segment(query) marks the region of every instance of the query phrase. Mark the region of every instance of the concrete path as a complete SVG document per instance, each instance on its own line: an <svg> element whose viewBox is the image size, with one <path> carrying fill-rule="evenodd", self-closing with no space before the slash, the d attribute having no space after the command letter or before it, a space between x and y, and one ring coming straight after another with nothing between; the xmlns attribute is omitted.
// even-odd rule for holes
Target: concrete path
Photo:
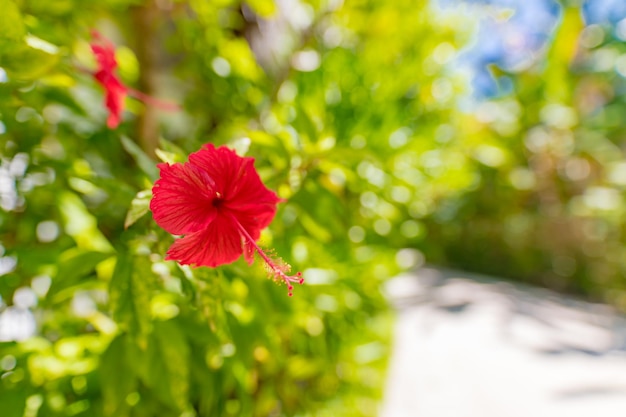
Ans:
<svg viewBox="0 0 626 417"><path fill-rule="evenodd" d="M577 301L543 290L500 282L481 276L458 272L424 268L414 275L401 276L389 282L387 292L398 309L394 345L381 417L622 417L626 416L626 319L605 306Z"/></svg>

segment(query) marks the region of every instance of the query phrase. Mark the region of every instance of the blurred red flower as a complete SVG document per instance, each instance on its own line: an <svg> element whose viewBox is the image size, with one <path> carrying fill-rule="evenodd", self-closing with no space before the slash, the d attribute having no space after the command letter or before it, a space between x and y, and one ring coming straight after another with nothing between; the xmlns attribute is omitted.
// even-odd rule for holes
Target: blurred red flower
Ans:
<svg viewBox="0 0 626 417"><path fill-rule="evenodd" d="M92 34L93 41L90 45L97 62L98 67L93 76L105 88L105 105L109 112L107 120L107 126L112 129L119 125L124 107L124 101L127 95L131 96L142 101L147 104L153 105L163 110L171 111L180 110L179 106L176 104L156 99L148 95L124 85L115 73L118 65L115 55L115 47L109 40L105 38L98 32L93 29Z"/></svg>
<svg viewBox="0 0 626 417"><path fill-rule="evenodd" d="M302 274L287 275L291 267L280 259L274 259L266 254L256 243L263 229L270 224L276 213L276 206L281 200L276 194L265 187L254 167L254 158L240 157L232 150L224 146L217 148L209 143L199 151L190 155L187 163L159 164L160 178L155 182L150 208L157 224L169 233L185 236L176 240L167 252L166 260L174 260L184 265L215 267L234 262L243 254L249 265L253 262L255 251L264 260L272 276L280 282L285 282L291 295L293 282L303 283Z"/></svg>
<svg viewBox="0 0 626 417"><path fill-rule="evenodd" d="M118 65L115 56L115 49L112 43L103 37L96 31L92 31L92 36L94 40L90 45L96 59L98 66L97 70L94 74L94 78L105 88L105 105L109 112L107 123L108 128L114 128L119 125L124 105L125 98L128 92L128 88L124 86L115 73L115 71Z"/></svg>

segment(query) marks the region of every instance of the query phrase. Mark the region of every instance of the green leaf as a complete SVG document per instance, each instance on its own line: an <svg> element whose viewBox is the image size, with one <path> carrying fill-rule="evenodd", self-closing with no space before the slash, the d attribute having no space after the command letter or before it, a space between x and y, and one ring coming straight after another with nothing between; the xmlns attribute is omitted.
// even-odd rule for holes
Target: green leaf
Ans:
<svg viewBox="0 0 626 417"><path fill-rule="evenodd" d="M146 257L127 252L122 253L118 258L109 289L113 317L130 335L134 337L141 348L145 348L147 344L147 336L151 330L150 303L150 298L153 287L153 275L151 271L151 263Z"/></svg>
<svg viewBox="0 0 626 417"><path fill-rule="evenodd" d="M13 372L7 372L2 374L2 378L0 380L0 404L2 404L2 415L7 417L16 416L23 416L26 405L27 398L29 395L30 387L27 387L23 379L12 377ZM0 356L5 357L4 352L0 351Z"/></svg>
<svg viewBox="0 0 626 417"><path fill-rule="evenodd" d="M161 158L164 162L174 163L177 162L184 162L187 158L187 153L181 148L170 141L160 138L159 143L160 149L157 149L157 156L159 156L158 151L164 152L164 156L165 154L169 160Z"/></svg>
<svg viewBox="0 0 626 417"><path fill-rule="evenodd" d="M95 266L114 255L111 253L106 253L91 251L87 251L76 248L72 248L64 251L58 262L58 270L56 276L52 281L47 296L52 297L56 295L61 291L77 284L86 276L95 271Z"/></svg>
<svg viewBox="0 0 626 417"><path fill-rule="evenodd" d="M189 363L190 349L178 322L174 320L156 322L154 328L155 356L152 361L150 380L154 385L154 389L160 396L177 409L181 411L187 407L189 392Z"/></svg>
<svg viewBox="0 0 626 417"><path fill-rule="evenodd" d="M298 219L301 224L310 235L313 236L321 242L329 243L332 239L332 234L325 228L316 221L313 217L303 211L299 214Z"/></svg>
<svg viewBox="0 0 626 417"><path fill-rule="evenodd" d="M29 0L27 4L28 4L28 9L30 13L46 16L62 16L71 12L76 6L76 0L57 0L53 1L43 0Z"/></svg>
<svg viewBox="0 0 626 417"><path fill-rule="evenodd" d="M5 54L0 56L0 64L6 70L10 77L21 80L33 80L38 79L48 74L59 61L58 55L54 55L42 50L22 45L13 48Z"/></svg>
<svg viewBox="0 0 626 417"><path fill-rule="evenodd" d="M103 413L105 417L123 417L129 415L130 407L126 400L129 394L135 391L137 386L137 380L133 368L133 364L128 362L127 355L127 336L121 335L114 339L102 356L100 363L99 370L102 386L103 408Z"/></svg>
<svg viewBox="0 0 626 417"><path fill-rule="evenodd" d="M160 160L167 163L171 164L178 163L176 154L166 151L157 148L156 150L155 148L155 153Z"/></svg>
<svg viewBox="0 0 626 417"><path fill-rule="evenodd" d="M82 116L86 116L87 114L84 108L78 104L74 98L69 93L68 87L72 85L64 85L60 84L54 88L46 89L43 93L49 101L58 103L68 108L73 112ZM63 78L67 78L73 82L72 79L64 74L52 74L48 77L41 79L42 84L52 85L48 81L56 77L57 75Z"/></svg>
<svg viewBox="0 0 626 417"><path fill-rule="evenodd" d="M139 167L148 177L151 181L155 181L159 177L159 172L154 161L133 141L126 136L122 136L121 139L122 145L127 152L134 158Z"/></svg>
<svg viewBox="0 0 626 417"><path fill-rule="evenodd" d="M124 227L128 228L149 211L149 207L152 196L152 190L144 190L139 192L138 192L134 199L132 200L130 209L127 213L126 218L124 223Z"/></svg>
<svg viewBox="0 0 626 417"><path fill-rule="evenodd" d="M181 328L181 323L176 319L165 321L156 321L145 349L138 349L134 347L129 350L129 360L133 365L142 384L149 388L162 404L171 407L179 412L187 408L190 386L189 382L191 371L189 362L191 354L188 342ZM199 329L200 333L206 329ZM203 363L200 368L205 368Z"/></svg>
<svg viewBox="0 0 626 417"><path fill-rule="evenodd" d="M75 194L71 192L65 191L58 196L58 203L60 211L64 220L65 232L75 240L78 247L83 249L101 252L112 252L113 248L107 239L98 228L96 218L90 213L82 200Z"/></svg>
<svg viewBox="0 0 626 417"><path fill-rule="evenodd" d="M0 0L0 29L0 47L2 47L5 42L12 42L21 41L26 32L22 17L18 7L13 0Z"/></svg>
<svg viewBox="0 0 626 417"><path fill-rule="evenodd" d="M3 39L0 36L0 65L6 70L10 77L20 80L29 80L40 79L49 74L53 67L59 62L58 47L44 40L32 35L28 35L18 40L7 40L9 46L3 47Z"/></svg>

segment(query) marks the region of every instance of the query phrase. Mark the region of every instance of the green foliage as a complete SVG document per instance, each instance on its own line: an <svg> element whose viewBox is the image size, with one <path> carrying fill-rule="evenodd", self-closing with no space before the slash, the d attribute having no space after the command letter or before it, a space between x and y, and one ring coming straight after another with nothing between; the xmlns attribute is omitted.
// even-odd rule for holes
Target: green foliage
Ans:
<svg viewBox="0 0 626 417"><path fill-rule="evenodd" d="M3 416L376 416L389 349L390 315L380 289L386 279L425 260L522 279L597 297L624 308L623 268L624 180L623 130L624 44L609 37L605 28L583 28L578 9L567 9L543 60L515 73L492 69L513 79L516 94L480 103L468 111L456 108L458 95L467 93L467 82L449 66L471 32L471 23L462 16L441 16L422 2L370 0L355 2L292 2L288 11L271 2L226 0L220 2L111 0L102 2L0 0L0 237L0 293L3 312L37 317L35 336L0 342L0 402ZM149 212L152 183L158 177L157 162L181 162L207 142L227 145L253 158L263 181L285 200L260 242L304 273L305 285L295 287L293 297L269 279L259 261L250 267L242 260L215 269L182 267L163 258L174 238L156 226ZM115 130L106 129L103 91L91 75L95 65L88 43L92 27L116 42L121 80L145 94L181 103L180 111L166 112L128 97L122 124Z"/></svg>
<svg viewBox="0 0 626 417"><path fill-rule="evenodd" d="M624 210L624 126L619 115L624 112L624 101L620 93L626 85L623 67L624 42L612 37L612 29L598 25L584 26L579 8L564 8L562 19L543 55L531 66L517 72L498 71L513 80L515 93L485 102L450 123L459 134L450 143L461 142L472 163L470 175L474 176L474 186L459 195L448 195L426 220L430 242L420 246L430 261L516 279L590 297L594 300L608 302L624 310ZM607 61L598 61L603 55Z"/></svg>
<svg viewBox="0 0 626 417"><path fill-rule="evenodd" d="M347 32L353 29L340 21L342 13L314 3L300 5L313 24L308 28L285 26L286 48L267 61L260 55L272 49L272 39L253 51L249 39L262 38L251 16L272 18L279 10L268 2L173 2L165 10L160 2L113 1L84 4L77 1L3 1L3 37L0 41L0 66L7 79L0 82L0 144L4 187L0 220L3 261L17 263L3 271L0 288L4 311L34 312L37 322L36 336L0 343L2 416L238 416L375 415L384 377L390 329L387 307L380 290L385 279L400 271L393 246L373 235L370 214L359 213L361 192L376 189L356 175L357 166L368 159L373 167L381 157L366 147L353 148L350 137L372 128L361 120L368 112L363 89L353 108L340 105L336 94L349 97L357 83L366 82L367 66L377 63L374 56L364 60L350 45L327 48L321 40L328 26ZM157 161L177 162L206 143L226 144L254 158L263 180L287 200L260 241L304 273L306 283L288 298L286 289L269 280L259 260L251 267L242 260L214 269L181 267L162 258L174 238L156 226L149 213L150 189L158 174ZM123 123L115 130L106 129L103 91L90 74L95 64L88 46L90 29L94 27L115 41L122 80L146 94L179 101L184 109L176 112L160 112L129 97ZM312 53L324 63L305 71L291 67L291 59L302 51ZM341 86L333 79L341 65L353 65L356 76ZM392 129L393 119L383 129Z"/></svg>

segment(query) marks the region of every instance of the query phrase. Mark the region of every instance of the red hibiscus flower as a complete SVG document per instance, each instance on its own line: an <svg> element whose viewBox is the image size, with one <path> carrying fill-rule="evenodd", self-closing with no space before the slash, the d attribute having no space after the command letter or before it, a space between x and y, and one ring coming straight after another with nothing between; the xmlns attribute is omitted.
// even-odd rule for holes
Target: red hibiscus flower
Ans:
<svg viewBox="0 0 626 417"><path fill-rule="evenodd" d="M115 71L118 65L115 56L115 49L112 43L105 39L97 32L93 30L92 35L95 41L91 43L91 49L95 56L98 65L98 69L94 74L94 78L105 88L105 106L109 111L109 115L107 121L107 126L112 129L119 125L124 105L124 101L128 91L127 87L123 85L115 73Z"/></svg>
<svg viewBox="0 0 626 417"><path fill-rule="evenodd" d="M124 108L124 101L127 95L133 96L147 104L151 104L163 110L174 111L179 109L178 105L156 99L146 94L128 87L123 84L115 73L118 64L115 57L115 46L98 32L94 30L92 36L94 40L90 45L97 62L98 67L93 76L105 88L105 105L109 112L107 122L107 126L112 129L117 127L121 120L121 115Z"/></svg>
<svg viewBox="0 0 626 417"><path fill-rule="evenodd" d="M174 260L184 265L215 267L234 262L243 254L249 265L253 262L255 251L264 260L272 276L279 282L285 282L291 296L294 282L302 283L301 274L287 275L291 266L278 259L272 259L256 243L263 229L270 224L276 213L276 206L281 200L276 194L265 187L253 165L254 158L238 156L234 151L223 146L218 148L209 143L203 149L190 155L187 163L159 164L160 178L155 182L150 208L157 224L169 233L185 236L176 240L167 252L166 260Z"/></svg>

